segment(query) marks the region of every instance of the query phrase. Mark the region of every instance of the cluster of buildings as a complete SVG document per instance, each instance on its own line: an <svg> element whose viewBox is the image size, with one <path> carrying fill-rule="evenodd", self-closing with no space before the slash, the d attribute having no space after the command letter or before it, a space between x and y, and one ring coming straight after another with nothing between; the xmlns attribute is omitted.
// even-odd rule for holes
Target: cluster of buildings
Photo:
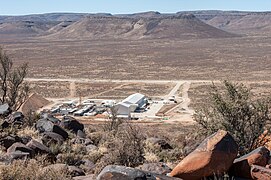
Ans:
<svg viewBox="0 0 271 180"><path fill-rule="evenodd" d="M131 113L138 112L144 112L146 109L148 104L148 100L147 99L144 95L139 93L136 93L129 96L120 102L116 103L116 101L114 100L109 100L97 101L89 99L86 100L81 103L79 103L75 101L69 101L63 102L60 104L56 106L51 109L51 113L56 114L64 115L83 116L96 116L100 114L109 115L107 110L112 107L116 113L118 117L126 118L130 118L131 117Z"/></svg>

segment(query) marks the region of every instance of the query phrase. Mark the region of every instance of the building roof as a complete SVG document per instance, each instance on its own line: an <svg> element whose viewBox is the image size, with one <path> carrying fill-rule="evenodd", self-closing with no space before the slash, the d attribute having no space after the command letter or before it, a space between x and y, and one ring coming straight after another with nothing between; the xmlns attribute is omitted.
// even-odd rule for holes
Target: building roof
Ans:
<svg viewBox="0 0 271 180"><path fill-rule="evenodd" d="M133 94L129 96L121 102L124 102L122 103L133 104L138 104L140 100L141 100L146 97L144 95L139 93L134 93L136 94Z"/></svg>

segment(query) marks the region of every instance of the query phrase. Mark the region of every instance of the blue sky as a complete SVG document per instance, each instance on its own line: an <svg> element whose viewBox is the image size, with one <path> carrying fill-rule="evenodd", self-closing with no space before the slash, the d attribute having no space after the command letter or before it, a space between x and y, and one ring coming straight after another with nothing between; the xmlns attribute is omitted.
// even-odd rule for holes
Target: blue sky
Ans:
<svg viewBox="0 0 271 180"><path fill-rule="evenodd" d="M187 10L239 10L246 11L244 10L257 11L271 11L271 0L129 0L63 0L0 0L1 3L0 8L0 15L12 15L33 14L38 13L61 12L76 12L89 13L106 12L114 14L125 13L131 13L149 11L170 12L174 13L175 12Z"/></svg>

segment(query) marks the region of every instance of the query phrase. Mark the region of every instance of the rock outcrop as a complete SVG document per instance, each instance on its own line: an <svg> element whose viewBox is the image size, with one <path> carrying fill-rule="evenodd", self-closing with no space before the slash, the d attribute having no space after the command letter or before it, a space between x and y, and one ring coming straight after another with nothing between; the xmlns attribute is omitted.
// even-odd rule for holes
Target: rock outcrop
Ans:
<svg viewBox="0 0 271 180"><path fill-rule="evenodd" d="M237 155L238 151L238 146L231 135L227 132L220 129L219 131L208 137L191 153L186 157L174 168L170 174L170 176L174 177L178 177L187 180L195 180L210 176L216 174L218 175L227 172Z"/></svg>
<svg viewBox="0 0 271 180"><path fill-rule="evenodd" d="M235 176L245 178L252 178L250 172L252 164L253 165L257 165L265 167L266 166L269 159L269 150L265 147L260 147L258 148L246 155L242 156L239 158L234 160L234 162L230 170L230 173Z"/></svg>
<svg viewBox="0 0 271 180"><path fill-rule="evenodd" d="M147 172L132 168L121 166L109 165L104 168L99 175L98 174L97 180L133 180L140 179L145 180L143 179L150 180L177 180L180 178L175 178L162 175L158 175L150 172Z"/></svg>

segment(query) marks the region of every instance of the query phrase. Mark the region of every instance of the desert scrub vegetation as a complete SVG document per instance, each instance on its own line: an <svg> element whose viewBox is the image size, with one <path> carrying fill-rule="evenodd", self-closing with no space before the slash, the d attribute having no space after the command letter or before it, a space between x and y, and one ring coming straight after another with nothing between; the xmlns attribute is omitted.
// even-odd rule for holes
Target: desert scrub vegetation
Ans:
<svg viewBox="0 0 271 180"><path fill-rule="evenodd" d="M44 169L41 165L40 163L35 160L31 159L33 160L17 160L12 163L8 165L2 166L0 166L0 179L3 180L64 180L71 179L71 177L68 172L64 169L57 170L53 169Z"/></svg>
<svg viewBox="0 0 271 180"><path fill-rule="evenodd" d="M211 87L211 90L209 98L210 106L197 110L194 118L200 126L201 130L201 134L205 135L209 135L215 132L220 129L226 130L234 137L236 141L239 145L239 153L242 155L252 151L258 145L256 145L258 137L264 132L267 125L270 120L270 100L266 99L254 100L250 89L241 83L235 83L224 81L222 89L218 89L214 83Z"/></svg>

